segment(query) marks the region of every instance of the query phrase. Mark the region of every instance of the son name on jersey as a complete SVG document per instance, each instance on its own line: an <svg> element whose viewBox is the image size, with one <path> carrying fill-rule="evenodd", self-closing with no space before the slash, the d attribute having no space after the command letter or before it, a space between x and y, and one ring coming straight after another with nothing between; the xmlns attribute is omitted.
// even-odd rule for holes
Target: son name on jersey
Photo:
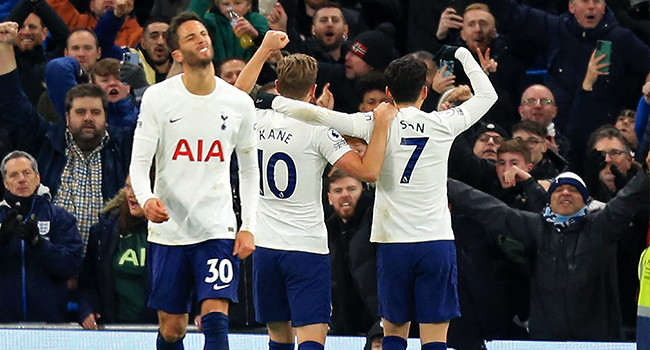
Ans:
<svg viewBox="0 0 650 350"><path fill-rule="evenodd" d="M403 120L400 121L401 129L405 129L409 128L415 131L420 133L424 133L425 131L425 124L423 123L416 123L415 125Z"/></svg>

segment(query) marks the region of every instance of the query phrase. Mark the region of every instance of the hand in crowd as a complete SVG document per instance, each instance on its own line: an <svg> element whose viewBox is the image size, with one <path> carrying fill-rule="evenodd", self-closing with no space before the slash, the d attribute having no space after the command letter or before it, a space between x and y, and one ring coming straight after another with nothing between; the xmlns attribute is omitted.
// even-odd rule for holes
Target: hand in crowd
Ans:
<svg viewBox="0 0 650 350"><path fill-rule="evenodd" d="M453 90L447 97L446 101L440 104L438 111L443 111L451 108L455 105L458 105L470 99L473 95L469 86L465 85L460 85Z"/></svg>
<svg viewBox="0 0 650 350"><path fill-rule="evenodd" d="M441 15L436 36L439 40L443 40L447 35L450 29L458 29L462 28L463 24L463 17L456 14L456 11L452 8L446 8Z"/></svg>
<svg viewBox="0 0 650 350"><path fill-rule="evenodd" d="M329 89L331 83L327 83L324 87L322 92L318 99L316 101L316 105L332 110L333 110L334 106L334 99L333 95Z"/></svg>
<svg viewBox="0 0 650 350"><path fill-rule="evenodd" d="M438 93L441 94L450 89L454 88L455 80L456 76L454 75L444 77L444 73L448 70L446 65L440 69L439 68L434 76L432 85L432 89Z"/></svg>
<svg viewBox="0 0 650 350"><path fill-rule="evenodd" d="M593 91L593 86L599 76L604 75L608 75L610 72L604 72L600 70L610 65L610 63L599 63L606 57L605 53L598 57L595 57L596 50L594 50L589 61L586 75L582 85L582 88L586 91Z"/></svg>
<svg viewBox="0 0 650 350"><path fill-rule="evenodd" d="M18 34L19 26L16 22L4 22L0 24L0 43L4 44L13 45L14 42Z"/></svg>
<svg viewBox="0 0 650 350"><path fill-rule="evenodd" d="M144 206L145 217L149 220L155 223L161 223L166 221L170 218L168 214L165 206L160 199L156 198L152 198L147 200Z"/></svg>
<svg viewBox="0 0 650 350"><path fill-rule="evenodd" d="M278 31L287 32L287 27L288 17L282 5L278 1L270 14L266 16L267 21L270 29Z"/></svg>
<svg viewBox="0 0 650 350"><path fill-rule="evenodd" d="M101 317L102 316L98 313L91 313L84 319L82 323L82 327L87 330L98 330L99 328L97 322Z"/></svg>
<svg viewBox="0 0 650 350"><path fill-rule="evenodd" d="M114 14L116 17L120 18L132 12L134 8L134 1L132 0L117 0L115 5Z"/></svg>
<svg viewBox="0 0 650 350"><path fill-rule="evenodd" d="M375 119L375 123L381 123L390 124L395 117L399 110L393 104L385 102L381 102L373 111Z"/></svg>
<svg viewBox="0 0 650 350"><path fill-rule="evenodd" d="M514 187L518 182L524 181L531 177L529 173L521 169L516 166L512 166L510 169L505 172L503 176L504 178L504 184L505 184L504 188Z"/></svg>
<svg viewBox="0 0 650 350"><path fill-rule="evenodd" d="M477 51L480 62L480 64L482 68L486 74L493 73L497 71L498 64L495 60L490 58L490 54L491 50L489 47L486 51L484 56L479 48L477 48Z"/></svg>
<svg viewBox="0 0 650 350"><path fill-rule="evenodd" d="M645 83L642 88L642 93L645 101L650 104L650 81L649 81Z"/></svg>
<svg viewBox="0 0 650 350"><path fill-rule="evenodd" d="M232 254L233 256L237 256L241 259L247 258L255 249L254 238L251 232L247 231L239 231L236 236L233 253Z"/></svg>
<svg viewBox="0 0 650 350"><path fill-rule="evenodd" d="M273 30L269 30L265 35L261 44L260 49L264 50L268 50L270 52L274 52L279 50L285 47L289 42L288 36L285 32Z"/></svg>
<svg viewBox="0 0 650 350"><path fill-rule="evenodd" d="M240 38L241 37L245 34L249 34L252 38L256 38L259 34L258 32L253 26L250 22L243 17L240 17L237 21L237 23L233 29L235 33L236 36Z"/></svg>

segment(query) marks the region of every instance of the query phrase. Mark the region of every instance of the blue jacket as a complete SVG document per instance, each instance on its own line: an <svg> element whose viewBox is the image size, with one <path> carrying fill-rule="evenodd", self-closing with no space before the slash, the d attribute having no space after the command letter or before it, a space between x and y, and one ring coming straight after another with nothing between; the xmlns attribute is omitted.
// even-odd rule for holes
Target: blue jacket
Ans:
<svg viewBox="0 0 650 350"><path fill-rule="evenodd" d="M594 86L594 97L602 103L601 118L613 123L621 108L634 108L640 94L640 89L644 80L650 71L650 49L629 30L619 26L612 12L609 8L598 25L592 29L586 29L579 25L575 17L570 12L560 16L554 15L522 5L518 5L515 0L485 0L496 19L506 32L517 32L527 41L544 49L548 58L548 80L546 84L555 95L558 114L554 121L561 132L565 131L573 98L581 86L585 76L589 60L598 40L607 40L612 42L610 75L599 77Z"/></svg>
<svg viewBox="0 0 650 350"><path fill-rule="evenodd" d="M44 245L37 251L31 250L20 238L13 238L7 246L0 248L0 301L0 323L17 322L64 322L66 318L68 297L67 280L76 276L81 266L83 246L76 224L76 220L71 214L49 202L48 197L35 195L30 213L26 218L35 213L37 219L40 233L45 237ZM5 218L10 209L9 205L3 201L0 205L0 221Z"/></svg>
<svg viewBox="0 0 650 350"><path fill-rule="evenodd" d="M119 222L120 206L104 214L100 215L99 222L91 227L87 250L79 278L79 285L80 297L78 314L80 323L91 313L100 313L102 323L118 323L118 304L115 280L113 274L113 260L118 248ZM156 311L149 308L147 314L143 315L142 323L157 323ZM151 289L151 277L148 273L145 282L145 289L147 296ZM143 223L141 234L147 236L146 225ZM147 263L150 267L149 253L147 254Z"/></svg>
<svg viewBox="0 0 650 350"><path fill-rule="evenodd" d="M22 90L17 69L0 77L0 120L14 146L33 155L39 163L41 182L50 189L52 194L56 195L63 170L67 161L65 152L66 146L65 133L66 127L62 125L56 125L46 122L38 113ZM102 192L104 200L108 201L124 186L130 161L133 138L133 130L108 126L109 140L101 151L102 169Z"/></svg>

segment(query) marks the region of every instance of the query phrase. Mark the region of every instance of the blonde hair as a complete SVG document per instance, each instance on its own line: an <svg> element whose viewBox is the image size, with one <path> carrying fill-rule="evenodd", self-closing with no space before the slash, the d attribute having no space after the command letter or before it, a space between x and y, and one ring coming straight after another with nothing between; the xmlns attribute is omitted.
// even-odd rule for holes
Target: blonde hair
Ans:
<svg viewBox="0 0 650 350"><path fill-rule="evenodd" d="M303 98L315 84L318 71L318 64L315 58L304 54L293 54L282 58L278 61L277 66L278 85L280 93L285 96L297 99Z"/></svg>

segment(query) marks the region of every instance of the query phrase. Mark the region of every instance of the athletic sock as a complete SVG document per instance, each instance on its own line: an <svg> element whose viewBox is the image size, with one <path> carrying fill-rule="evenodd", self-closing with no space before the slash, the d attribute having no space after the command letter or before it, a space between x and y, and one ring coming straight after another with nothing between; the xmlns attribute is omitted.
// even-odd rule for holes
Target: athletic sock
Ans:
<svg viewBox="0 0 650 350"><path fill-rule="evenodd" d="M269 342L269 350L294 350L294 344L292 343L278 343L271 340Z"/></svg>
<svg viewBox="0 0 650 350"><path fill-rule="evenodd" d="M166 341L163 336L159 333L158 333L156 345L157 350L182 350L184 349L183 342L183 338L175 342L171 343Z"/></svg>
<svg viewBox="0 0 650 350"><path fill-rule="evenodd" d="M301 343L300 343L298 347L298 350L324 350L324 345L314 341L306 341Z"/></svg>
<svg viewBox="0 0 650 350"><path fill-rule="evenodd" d="M382 342L382 346L383 350L405 350L407 347L407 340L397 336L385 336Z"/></svg>
<svg viewBox="0 0 650 350"><path fill-rule="evenodd" d="M205 345L204 350L229 350L228 335L228 326L229 320L228 316L220 312L212 312L202 316L201 321L202 329L205 336Z"/></svg>
<svg viewBox="0 0 650 350"><path fill-rule="evenodd" d="M447 344L443 342L432 342L430 343L429 343L422 345L421 349L424 350L446 350L447 348Z"/></svg>

